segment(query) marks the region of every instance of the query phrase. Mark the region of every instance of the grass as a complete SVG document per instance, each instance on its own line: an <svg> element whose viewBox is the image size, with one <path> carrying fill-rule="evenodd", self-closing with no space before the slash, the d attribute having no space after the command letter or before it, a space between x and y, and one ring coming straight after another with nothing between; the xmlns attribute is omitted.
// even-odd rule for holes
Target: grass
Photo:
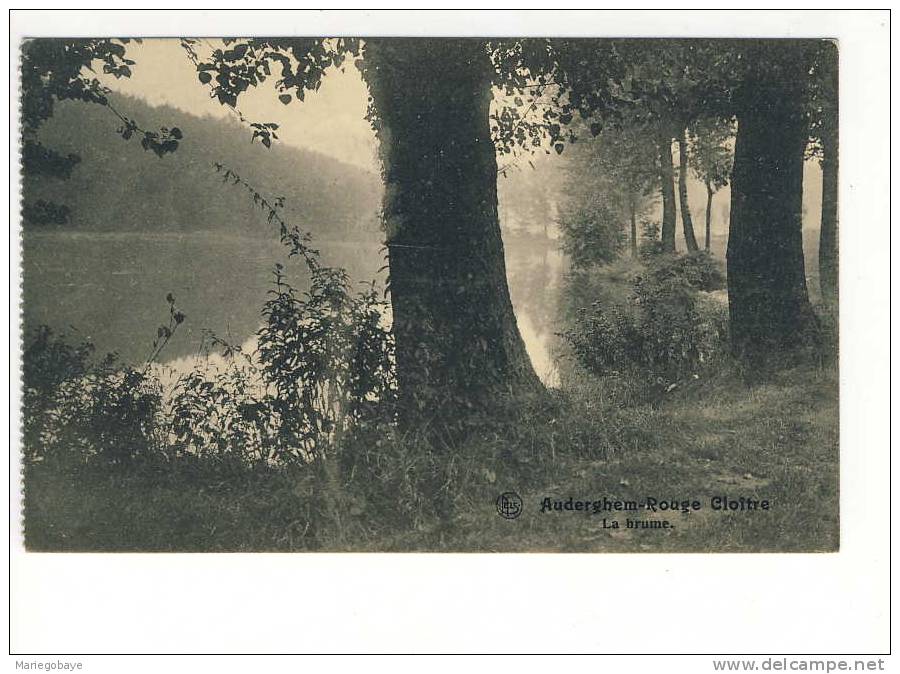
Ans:
<svg viewBox="0 0 900 674"><path fill-rule="evenodd" d="M778 551L836 551L839 545L837 372L807 367L783 371L774 381L749 388L727 369L651 400L622 406L614 382L583 376L550 402L537 403L498 419L458 447L431 449L415 438L388 437L380 447L359 443L357 465L339 485L308 468L238 469L200 460L139 464L123 467L33 464L25 472L25 538L29 550L249 551L253 550L723 552ZM704 508L689 514L539 512L543 498L564 499L698 499ZM719 495L770 500L769 511L725 512L710 510L709 498ZM494 507L498 494L511 490L521 494L525 511L515 521L501 518ZM673 528L628 530L624 519L667 519ZM602 527L603 518L620 521L620 529Z"/></svg>
<svg viewBox="0 0 900 674"><path fill-rule="evenodd" d="M50 461L29 465L25 472L25 543L33 551L357 551L758 552L835 551L839 548L838 377L836 365L798 366L780 371L764 383L747 386L734 365L724 359L708 366L700 378L686 380L666 394L620 378L592 376L571 367L564 372L564 388L538 400L518 401L487 417L461 442L434 444L417 435L378 430L346 442L339 461L278 468L249 468L218 460L187 457L167 463L157 460L118 466ZM627 260L570 280L564 315L596 298L607 304L624 303L638 266ZM588 513L571 511L540 512L543 499L565 500L698 500L703 506L695 512ZM739 511L712 510L711 498L768 500L769 510ZM511 521L500 516L495 505L499 494L514 490L523 499L523 513ZM668 521L667 528L628 529L626 519Z"/></svg>

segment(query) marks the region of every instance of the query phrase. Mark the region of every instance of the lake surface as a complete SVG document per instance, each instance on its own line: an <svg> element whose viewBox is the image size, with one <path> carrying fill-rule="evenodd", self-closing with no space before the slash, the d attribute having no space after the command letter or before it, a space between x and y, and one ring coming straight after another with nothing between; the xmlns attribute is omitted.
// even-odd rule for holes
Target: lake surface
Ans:
<svg viewBox="0 0 900 674"><path fill-rule="evenodd" d="M157 327L168 322L167 293L175 295L177 307L188 316L166 348L160 360L180 370L191 367L207 329L234 344L250 345L261 322L260 311L272 286L274 264L284 264L288 282L302 290L308 281L300 262L289 260L283 246L273 237L250 238L213 233L167 234L72 232L27 232L23 239L23 314L26 331L45 323L58 332L70 334L73 340L90 340L100 354L116 351L124 362L142 364L150 354ZM552 239L507 242L507 272L519 326L535 368L546 384L553 385L558 381L552 355L555 342L557 297L565 264ZM345 267L355 281L383 280L384 253L377 241L361 242L320 242L324 263Z"/></svg>

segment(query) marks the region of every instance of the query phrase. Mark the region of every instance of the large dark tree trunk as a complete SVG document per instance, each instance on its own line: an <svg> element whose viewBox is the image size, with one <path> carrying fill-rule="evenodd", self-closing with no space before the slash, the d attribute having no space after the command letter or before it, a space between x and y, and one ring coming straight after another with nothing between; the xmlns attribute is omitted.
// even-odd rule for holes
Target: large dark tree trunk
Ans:
<svg viewBox="0 0 900 674"><path fill-rule="evenodd" d="M386 190L384 208L398 380L403 411L407 421L449 423L495 400L499 393L537 392L541 388L518 330L509 293L497 209L497 165L489 125L492 66L480 41L460 39L394 40L369 40L366 50L367 78L375 106Z"/></svg>
<svg viewBox="0 0 900 674"><path fill-rule="evenodd" d="M837 129L833 127L822 134L823 157L822 162L822 203L819 257L820 286L823 300L830 308L837 307L838 293L838 173L839 162Z"/></svg>
<svg viewBox="0 0 900 674"><path fill-rule="evenodd" d="M664 251L675 252L675 239L676 221L674 179L674 169L671 148L671 142L672 138L669 132L661 130L657 139L659 154L661 187L663 210L661 237Z"/></svg>
<svg viewBox="0 0 900 674"><path fill-rule="evenodd" d="M685 242L688 252L696 252L699 248L695 236L688 198L687 184L688 164L686 132L683 129L678 138L679 152L679 176L678 180L679 202Z"/></svg>
<svg viewBox="0 0 900 674"><path fill-rule="evenodd" d="M815 321L808 298L802 244L802 188L804 153L808 137L802 97L807 70L804 47L791 41L782 41L782 45L752 46L747 49L749 72L738 98L738 125L733 172L730 229L727 253L727 269L732 346L736 354L758 364L785 354L804 341Z"/></svg>
<svg viewBox="0 0 900 674"><path fill-rule="evenodd" d="M837 45L833 42L821 42L818 47L816 64L820 78L818 82L818 90L822 111L820 138L823 152L822 163L822 200L819 259L820 287L824 304L833 312L837 310L838 296L838 270L839 266L838 237L839 110L838 104L839 70Z"/></svg>
<svg viewBox="0 0 900 674"><path fill-rule="evenodd" d="M707 194L707 202L705 218L705 250L710 252L711 246L711 219L712 205L714 193L711 184L707 180L706 184Z"/></svg>
<svg viewBox="0 0 900 674"><path fill-rule="evenodd" d="M636 220L636 209L635 196L631 195L629 202L631 233L631 255L633 259L638 259L638 254L637 225Z"/></svg>

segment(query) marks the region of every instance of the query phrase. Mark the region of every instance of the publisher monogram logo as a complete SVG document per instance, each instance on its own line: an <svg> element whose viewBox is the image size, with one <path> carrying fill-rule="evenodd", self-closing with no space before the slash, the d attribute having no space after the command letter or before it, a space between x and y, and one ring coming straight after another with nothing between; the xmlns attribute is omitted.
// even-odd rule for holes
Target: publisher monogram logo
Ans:
<svg viewBox="0 0 900 674"><path fill-rule="evenodd" d="M521 515L523 508L523 502L521 498L516 492L510 491L501 494L496 501L497 512L506 519L515 519Z"/></svg>

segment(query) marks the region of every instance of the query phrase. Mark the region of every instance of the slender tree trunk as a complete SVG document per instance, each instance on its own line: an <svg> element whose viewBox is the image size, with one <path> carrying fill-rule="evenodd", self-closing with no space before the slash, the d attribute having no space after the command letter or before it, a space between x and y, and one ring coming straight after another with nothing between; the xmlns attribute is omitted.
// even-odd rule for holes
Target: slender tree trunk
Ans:
<svg viewBox="0 0 900 674"><path fill-rule="evenodd" d="M822 163L822 204L819 255L819 267L820 285L823 301L830 309L837 308L838 296L838 269L839 265L838 242L838 172L839 166L837 126L828 124L822 135L823 158Z"/></svg>
<svg viewBox="0 0 900 674"><path fill-rule="evenodd" d="M748 48L748 63L753 65L738 99L738 133L736 139L727 261L731 340L735 354L759 365L787 352L804 341L815 321L808 298L802 244L802 187L804 152L808 134L802 97L806 68L803 47L785 41L778 47L756 45Z"/></svg>
<svg viewBox="0 0 900 674"><path fill-rule="evenodd" d="M695 236L688 198L687 183L688 165L686 132L683 128L678 138L679 152L679 176L678 180L679 200L685 242L688 252L696 252L699 248Z"/></svg>
<svg viewBox="0 0 900 674"><path fill-rule="evenodd" d="M384 206L398 381L404 417L417 423L449 423L496 400L500 393L534 392L541 389L518 329L509 293L497 208L497 167L489 124L492 66L480 41L464 39L432 39L427 41L392 39L366 42L367 78L375 106L386 190Z"/></svg>
<svg viewBox="0 0 900 674"><path fill-rule="evenodd" d="M705 251L711 251L711 219L712 205L714 193L710 182L706 181L707 197L707 202L705 218Z"/></svg>
<svg viewBox="0 0 900 674"><path fill-rule="evenodd" d="M634 195L631 195L629 202L631 231L631 255L633 259L638 259L638 254L637 225L636 220L636 207Z"/></svg>
<svg viewBox="0 0 900 674"><path fill-rule="evenodd" d="M666 130L661 130L658 137L658 145L660 165L660 175L663 211L661 237L664 251L669 252L675 252L675 236L676 222L674 180L674 169L671 148L671 136Z"/></svg>

